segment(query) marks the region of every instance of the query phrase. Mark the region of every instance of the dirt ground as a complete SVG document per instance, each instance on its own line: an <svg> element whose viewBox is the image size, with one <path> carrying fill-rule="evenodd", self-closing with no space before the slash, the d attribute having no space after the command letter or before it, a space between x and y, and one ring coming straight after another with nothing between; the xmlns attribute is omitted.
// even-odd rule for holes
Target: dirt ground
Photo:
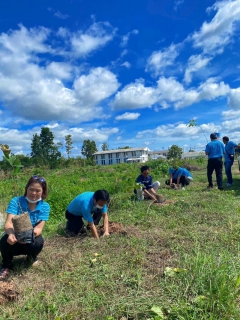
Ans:
<svg viewBox="0 0 240 320"><path fill-rule="evenodd" d="M13 282L11 281L0 281L0 305L3 305L10 301L13 301L17 299L19 294L16 290Z"/></svg>
<svg viewBox="0 0 240 320"><path fill-rule="evenodd" d="M123 226L122 223L113 222L109 222L109 233L111 234L113 233L125 235L132 235L136 237L141 237L141 235L139 231L133 226ZM101 236L104 234L104 227L102 226L98 226L97 229L100 237Z"/></svg>

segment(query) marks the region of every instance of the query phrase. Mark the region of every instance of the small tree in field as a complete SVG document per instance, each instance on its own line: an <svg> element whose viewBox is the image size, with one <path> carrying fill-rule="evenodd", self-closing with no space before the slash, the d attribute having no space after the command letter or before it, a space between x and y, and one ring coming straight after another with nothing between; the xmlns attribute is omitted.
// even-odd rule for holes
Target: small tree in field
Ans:
<svg viewBox="0 0 240 320"><path fill-rule="evenodd" d="M183 152L182 148L181 148L176 145L172 145L169 149L168 152L167 159L181 159L181 156Z"/></svg>
<svg viewBox="0 0 240 320"><path fill-rule="evenodd" d="M66 145L65 146L68 157L69 160L71 151L73 148L72 136L70 134L65 136L65 141Z"/></svg>
<svg viewBox="0 0 240 320"><path fill-rule="evenodd" d="M97 148L95 141L88 140L84 140L83 143L82 149L82 153L87 159L92 160L93 160L93 154L98 151Z"/></svg>
<svg viewBox="0 0 240 320"><path fill-rule="evenodd" d="M104 142L101 147L102 149L102 151L108 151L109 149L109 147L107 143L105 142Z"/></svg>

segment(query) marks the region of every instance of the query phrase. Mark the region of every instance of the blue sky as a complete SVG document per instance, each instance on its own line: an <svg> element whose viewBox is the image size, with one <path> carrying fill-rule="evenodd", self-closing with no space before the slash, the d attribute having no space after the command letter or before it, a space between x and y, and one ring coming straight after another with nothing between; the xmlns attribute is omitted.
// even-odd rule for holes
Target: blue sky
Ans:
<svg viewBox="0 0 240 320"><path fill-rule="evenodd" d="M152 150L166 149L174 143L188 151L191 146L198 151L203 149L211 132L220 132L236 142L240 141L240 0L229 1L195 0L66 0L59 1L0 0L0 142L9 144L14 153L30 154L32 135L40 132L42 126L49 126L55 136L55 141L64 143L64 137L71 133L74 146L73 155L80 155L81 147L84 139L94 140L101 151L102 142L107 142L110 149L127 146L134 147L148 147ZM187 128L190 119L196 119L198 126Z"/></svg>

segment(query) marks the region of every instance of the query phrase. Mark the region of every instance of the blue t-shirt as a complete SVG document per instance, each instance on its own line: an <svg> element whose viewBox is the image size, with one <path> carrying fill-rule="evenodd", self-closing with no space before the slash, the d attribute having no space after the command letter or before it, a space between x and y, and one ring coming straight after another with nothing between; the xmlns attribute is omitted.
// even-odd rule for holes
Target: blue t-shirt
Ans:
<svg viewBox="0 0 240 320"><path fill-rule="evenodd" d="M176 169L175 169L171 167L172 168L169 168L168 172L173 175L173 179L175 180L176 179L180 176L184 175L184 173L183 168L179 167Z"/></svg>
<svg viewBox="0 0 240 320"><path fill-rule="evenodd" d="M67 210L72 214L78 216L82 216L86 221L90 223L93 222L92 212L93 214L97 208L94 205L94 192L84 192L73 199L69 205L68 204ZM102 210L101 208L101 213L103 214L107 212L107 207L105 204Z"/></svg>
<svg viewBox="0 0 240 320"><path fill-rule="evenodd" d="M183 172L183 174L182 175L186 177L190 177L193 178L192 174L185 168L182 168Z"/></svg>
<svg viewBox="0 0 240 320"><path fill-rule="evenodd" d="M206 147L205 152L208 153L208 157L209 159L214 158L218 158L223 157L224 151L225 153L224 144L218 140L213 140L207 144Z"/></svg>
<svg viewBox="0 0 240 320"><path fill-rule="evenodd" d="M36 207L32 212L30 209L28 205L28 203L25 197L23 196L19 196L21 197L14 197L10 202L7 208L6 212L9 214L18 215L27 211L33 227L37 222L38 221L42 220L43 221L47 221L49 218L50 211L50 207L48 203L42 200L41 200L37 203Z"/></svg>
<svg viewBox="0 0 240 320"><path fill-rule="evenodd" d="M229 155L234 155L235 151L235 147L238 145L232 141L228 141L228 142L225 146L225 152L224 157L225 162L232 161L235 159L233 158L234 159L230 159Z"/></svg>
<svg viewBox="0 0 240 320"><path fill-rule="evenodd" d="M138 183L140 183L144 185L143 189L147 189L147 190L151 188L153 188L152 182L152 178L151 175L149 175L146 177L145 178L142 174L138 176L135 182Z"/></svg>

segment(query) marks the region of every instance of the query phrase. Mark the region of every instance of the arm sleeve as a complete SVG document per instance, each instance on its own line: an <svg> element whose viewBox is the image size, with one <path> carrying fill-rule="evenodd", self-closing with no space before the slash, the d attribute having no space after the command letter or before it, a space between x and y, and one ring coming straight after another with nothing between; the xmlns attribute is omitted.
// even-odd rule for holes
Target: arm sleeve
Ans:
<svg viewBox="0 0 240 320"><path fill-rule="evenodd" d="M101 213L105 214L106 212L107 214L107 206L106 203L101 211Z"/></svg>
<svg viewBox="0 0 240 320"><path fill-rule="evenodd" d="M44 202L43 202L39 216L39 220L48 221L49 219L50 211L50 207L48 203Z"/></svg>
<svg viewBox="0 0 240 320"><path fill-rule="evenodd" d="M16 215L18 214L18 198L16 197L12 199L8 205L7 210L6 208L6 213Z"/></svg>
<svg viewBox="0 0 240 320"><path fill-rule="evenodd" d="M84 220L85 220L90 223L93 222L93 218L91 214L91 212L90 203L86 204L84 204L81 208L81 212L83 216Z"/></svg>
<svg viewBox="0 0 240 320"><path fill-rule="evenodd" d="M153 177L149 176L149 182L148 189L153 188L152 178Z"/></svg>

